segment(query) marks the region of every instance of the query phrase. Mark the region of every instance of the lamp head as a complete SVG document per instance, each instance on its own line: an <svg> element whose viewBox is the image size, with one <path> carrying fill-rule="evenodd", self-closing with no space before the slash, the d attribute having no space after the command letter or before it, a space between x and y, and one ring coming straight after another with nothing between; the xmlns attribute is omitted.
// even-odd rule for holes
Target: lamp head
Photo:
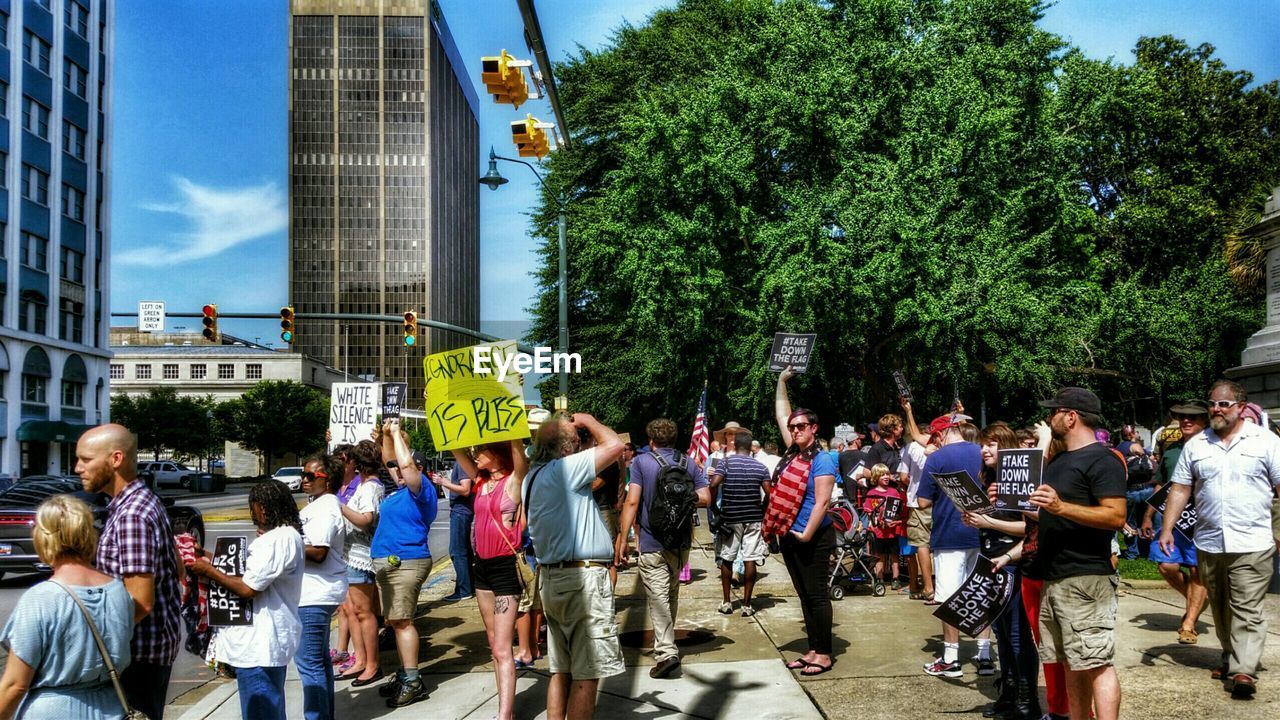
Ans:
<svg viewBox="0 0 1280 720"><path fill-rule="evenodd" d="M491 147L489 159L489 168L487 173L479 179L479 182L496 191L501 185L505 184L509 181L498 172L496 155Z"/></svg>

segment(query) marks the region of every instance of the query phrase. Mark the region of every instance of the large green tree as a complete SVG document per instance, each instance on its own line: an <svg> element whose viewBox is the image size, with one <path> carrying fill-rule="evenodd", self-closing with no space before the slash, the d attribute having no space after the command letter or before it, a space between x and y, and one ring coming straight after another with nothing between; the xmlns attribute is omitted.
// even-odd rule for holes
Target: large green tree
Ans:
<svg viewBox="0 0 1280 720"><path fill-rule="evenodd" d="M329 397L320 391L297 382L264 380L256 384L240 397L222 404L215 416L226 426L227 438L261 454L265 469L270 470L272 458L287 453L303 454L324 448L329 412Z"/></svg>
<svg viewBox="0 0 1280 720"><path fill-rule="evenodd" d="M156 460L165 451L180 459L209 457L221 451L223 436L212 415L212 397L199 397L179 396L173 388L152 388L147 394L136 396L118 395L111 398L111 412L113 421L123 425L138 435L140 449L150 452Z"/></svg>
<svg viewBox="0 0 1280 720"><path fill-rule="evenodd" d="M829 420L862 416L892 407L891 370L902 368L920 389L921 405L945 406L953 393L980 397L1012 420L1026 416L1033 397L1065 382L1098 386L1112 397L1190 390L1227 364L1259 317L1257 297L1235 290L1222 267L1228 218L1261 181L1279 179L1276 83L1251 88L1249 76L1226 70L1208 48L1191 49L1169 38L1142 41L1134 67L1088 60L1036 25L1041 5L1031 0L687 0L638 27L623 26L600 53L583 49L559 67L561 98L574 143L547 161L549 190L532 221L544 239L531 341L552 344L556 335L554 205L550 192L568 196L571 348L584 356L583 375L572 377L573 404L632 430L654 414L691 418L701 384L709 382L712 417L770 418L774 378L764 362L774 331L818 332L817 356L794 395Z"/></svg>

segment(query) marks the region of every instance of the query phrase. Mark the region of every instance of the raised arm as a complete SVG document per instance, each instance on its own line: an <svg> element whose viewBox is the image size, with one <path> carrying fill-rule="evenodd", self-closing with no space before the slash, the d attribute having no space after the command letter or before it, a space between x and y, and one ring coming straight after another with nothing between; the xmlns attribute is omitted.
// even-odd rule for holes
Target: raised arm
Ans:
<svg viewBox="0 0 1280 720"><path fill-rule="evenodd" d="M607 466L616 462L620 458L625 447L618 435L610 428L604 425L589 414L583 413L575 413L572 418L572 424L576 427L586 428L596 443L594 448L595 474L599 475Z"/></svg>
<svg viewBox="0 0 1280 720"><path fill-rule="evenodd" d="M912 440L922 446L927 446L929 441L929 435L922 434L914 417L911 403L904 398L899 398L900 404L904 412L906 422L905 427Z"/></svg>
<svg viewBox="0 0 1280 720"><path fill-rule="evenodd" d="M522 498L522 488L523 480L527 477L529 464L524 451L523 443L518 440L511 440L511 454L513 462L513 471L510 479L506 484L507 496L519 505Z"/></svg>
<svg viewBox="0 0 1280 720"><path fill-rule="evenodd" d="M783 447L790 447L792 440L790 432L787 426L792 409L787 390L786 383L795 373L789 365L779 374L775 394L775 417L783 443Z"/></svg>
<svg viewBox="0 0 1280 720"><path fill-rule="evenodd" d="M404 483L415 496L422 492L422 473L418 470L404 437L400 431L398 420L394 419L383 422L384 437L390 433L398 468Z"/></svg>
<svg viewBox="0 0 1280 720"><path fill-rule="evenodd" d="M478 469L469 453L461 449L453 449L451 451L463 473L468 479L473 480L478 476ZM446 484L447 489L453 489Z"/></svg>

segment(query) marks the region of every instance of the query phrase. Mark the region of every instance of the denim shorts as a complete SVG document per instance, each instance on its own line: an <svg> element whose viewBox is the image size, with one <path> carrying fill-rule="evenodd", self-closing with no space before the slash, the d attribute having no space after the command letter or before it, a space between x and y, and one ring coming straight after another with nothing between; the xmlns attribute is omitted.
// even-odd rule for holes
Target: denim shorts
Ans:
<svg viewBox="0 0 1280 720"><path fill-rule="evenodd" d="M346 576L349 585L368 584L375 584L376 580L374 572L370 571L360 570L348 565Z"/></svg>

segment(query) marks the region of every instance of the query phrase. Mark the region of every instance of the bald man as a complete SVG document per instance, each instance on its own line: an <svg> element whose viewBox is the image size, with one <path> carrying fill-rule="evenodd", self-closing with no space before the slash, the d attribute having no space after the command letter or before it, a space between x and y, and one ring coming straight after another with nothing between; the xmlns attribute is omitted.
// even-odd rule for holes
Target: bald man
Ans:
<svg viewBox="0 0 1280 720"><path fill-rule="evenodd" d="M110 495L107 520L101 535L96 559L98 570L121 579L135 602L135 625L131 643L132 662L120 677L129 704L153 720L162 720L170 673L180 645L180 605L179 572L171 525L162 502L136 475L137 438L126 428L115 423L89 429L78 441L76 471L86 492Z"/></svg>

